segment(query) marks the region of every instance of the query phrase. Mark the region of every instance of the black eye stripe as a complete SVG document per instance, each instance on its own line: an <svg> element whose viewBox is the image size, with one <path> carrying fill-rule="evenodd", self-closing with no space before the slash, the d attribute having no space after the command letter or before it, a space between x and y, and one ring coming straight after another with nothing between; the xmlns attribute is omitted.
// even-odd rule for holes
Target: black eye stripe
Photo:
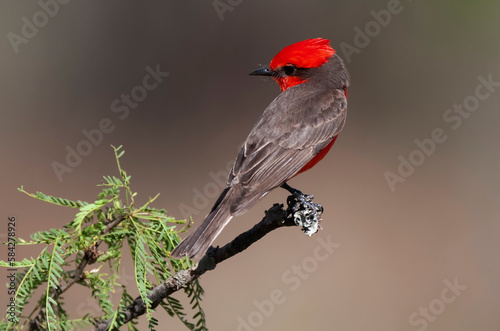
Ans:
<svg viewBox="0 0 500 331"><path fill-rule="evenodd" d="M306 79L310 77L314 74L315 70L315 68L299 68L294 65L290 64L283 66L278 70L275 72L275 76L282 77L290 76L302 78L300 79Z"/></svg>

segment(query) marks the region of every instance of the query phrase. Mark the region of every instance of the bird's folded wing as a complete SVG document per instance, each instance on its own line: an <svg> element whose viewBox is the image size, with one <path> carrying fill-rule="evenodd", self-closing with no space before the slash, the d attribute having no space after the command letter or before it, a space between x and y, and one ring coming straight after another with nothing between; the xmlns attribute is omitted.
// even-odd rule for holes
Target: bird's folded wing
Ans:
<svg viewBox="0 0 500 331"><path fill-rule="evenodd" d="M231 215L238 215L250 208L262 197L262 192L266 192L282 184L296 173L336 136L342 128L345 122L347 101L342 90L337 90L304 94L300 85L284 92L269 105L247 138L235 162L227 184L235 194L231 194L233 198L231 204Z"/></svg>

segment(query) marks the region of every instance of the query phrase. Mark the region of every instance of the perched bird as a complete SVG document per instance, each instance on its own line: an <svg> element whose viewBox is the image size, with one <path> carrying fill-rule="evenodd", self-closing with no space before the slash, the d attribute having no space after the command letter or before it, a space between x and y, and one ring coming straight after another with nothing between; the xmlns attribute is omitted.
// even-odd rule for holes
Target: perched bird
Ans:
<svg viewBox="0 0 500 331"><path fill-rule="evenodd" d="M227 180L225 188L202 224L171 252L172 257L181 258L186 255L194 259L199 259L204 255L211 244L233 217L245 213L270 191L280 186L292 192L301 192L288 186L287 181L298 174L311 168L324 158L334 143L346 120L347 108L347 88L349 84L349 75L342 60L330 45L330 40L316 38L298 42L284 48L273 58L269 66L253 71L249 75L267 76L272 77L281 87L282 92L265 110L246 139L235 161Z"/></svg>

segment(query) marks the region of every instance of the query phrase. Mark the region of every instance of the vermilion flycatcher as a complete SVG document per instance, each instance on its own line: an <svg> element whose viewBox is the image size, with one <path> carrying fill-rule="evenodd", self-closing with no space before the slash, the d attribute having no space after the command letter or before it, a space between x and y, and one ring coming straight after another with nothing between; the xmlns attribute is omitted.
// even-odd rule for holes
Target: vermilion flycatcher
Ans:
<svg viewBox="0 0 500 331"><path fill-rule="evenodd" d="M202 224L172 251L171 256L177 258L188 256L195 259L202 257L211 244L233 217L245 213L270 191L277 187L281 186L292 192L296 191L285 183L294 176L311 168L327 154L345 123L347 111L347 88L349 84L349 75L342 61L329 44L329 40L318 38L298 42L284 48L272 60L269 66L253 71L250 75L270 76L280 85L282 92L265 110L246 139L228 177L225 188Z"/></svg>

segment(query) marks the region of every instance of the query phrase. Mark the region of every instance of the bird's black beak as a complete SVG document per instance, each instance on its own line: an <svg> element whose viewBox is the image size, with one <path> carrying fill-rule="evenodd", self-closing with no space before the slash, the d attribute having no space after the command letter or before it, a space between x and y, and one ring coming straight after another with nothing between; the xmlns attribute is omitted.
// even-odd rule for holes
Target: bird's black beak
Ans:
<svg viewBox="0 0 500 331"><path fill-rule="evenodd" d="M270 68L266 67L259 69L252 71L249 75L267 76L272 76L274 72Z"/></svg>

